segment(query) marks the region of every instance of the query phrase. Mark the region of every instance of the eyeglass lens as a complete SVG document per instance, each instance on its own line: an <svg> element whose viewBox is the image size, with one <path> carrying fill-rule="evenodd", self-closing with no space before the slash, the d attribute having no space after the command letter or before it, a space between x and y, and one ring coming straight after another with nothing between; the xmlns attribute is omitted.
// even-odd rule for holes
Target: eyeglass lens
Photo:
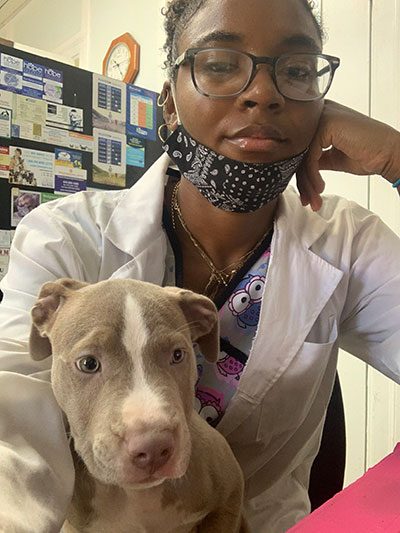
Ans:
<svg viewBox="0 0 400 533"><path fill-rule="evenodd" d="M232 50L212 49L197 52L194 59L194 75L197 86L202 92L210 96L230 96L240 93L246 86L252 74L253 63L250 57L238 51ZM316 55L294 54L280 57L275 64L275 76L278 89L285 97L304 101L317 99L324 94L331 80L331 67L329 62L326 58Z"/></svg>

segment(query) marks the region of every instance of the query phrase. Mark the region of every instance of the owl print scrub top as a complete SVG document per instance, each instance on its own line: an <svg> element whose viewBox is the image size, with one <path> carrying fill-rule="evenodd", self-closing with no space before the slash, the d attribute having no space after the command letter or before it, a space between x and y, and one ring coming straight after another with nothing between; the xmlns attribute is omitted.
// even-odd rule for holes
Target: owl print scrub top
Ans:
<svg viewBox="0 0 400 533"><path fill-rule="evenodd" d="M271 231L233 278L225 289L214 301L219 312L220 330L220 353L216 363L211 363L206 360L201 353L198 344L193 344L197 360L198 378L195 389L195 407L199 414L213 426L217 425L222 418L229 402L233 396L236 390L247 361L257 329L270 255L270 248L273 230ZM163 285L182 287L182 257L178 241L172 227L169 212L165 208L163 219L164 226L168 236L168 247L166 259L166 270Z"/></svg>

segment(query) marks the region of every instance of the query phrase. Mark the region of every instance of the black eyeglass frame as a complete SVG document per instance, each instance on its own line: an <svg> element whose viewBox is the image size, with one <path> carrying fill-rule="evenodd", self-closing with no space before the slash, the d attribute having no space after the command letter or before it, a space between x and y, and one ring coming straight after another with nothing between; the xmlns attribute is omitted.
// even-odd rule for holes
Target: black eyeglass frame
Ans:
<svg viewBox="0 0 400 533"><path fill-rule="evenodd" d="M271 77L278 92L286 99L295 101L308 102L321 100L327 93L331 86L335 72L340 65L340 58L333 56L320 53L305 52L287 53L276 57L260 56L256 56L245 51L228 48L208 47L204 48L189 48L175 60L174 67L176 70L186 61L190 62L192 82L198 92L206 97L215 98L226 98L235 97L246 91L254 79L257 72L257 65L262 64L266 64L272 67ZM248 81L242 89L231 95L210 95L205 92L197 85L194 73L194 64L195 56L200 52L209 50L218 50L230 52L235 51L247 56L252 60L252 71ZM296 55L322 57L328 61L330 68L330 79L324 92L316 98L305 100L289 97L283 94L279 88L277 83L275 69L276 71L276 63L282 58L296 56Z"/></svg>

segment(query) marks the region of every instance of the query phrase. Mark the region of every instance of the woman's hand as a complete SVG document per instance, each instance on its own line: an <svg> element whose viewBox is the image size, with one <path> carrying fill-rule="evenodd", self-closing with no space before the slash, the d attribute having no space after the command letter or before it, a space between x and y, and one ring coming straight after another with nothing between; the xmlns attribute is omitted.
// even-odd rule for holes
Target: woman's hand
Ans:
<svg viewBox="0 0 400 533"><path fill-rule="evenodd" d="M310 205L314 211L319 210L322 204L321 194L324 189L325 184L320 174L319 170L330 170L341 171L359 175L379 174L392 183L396 182L400 176L400 133L389 126L332 101L326 100L318 128L302 165L297 173L297 184L303 205ZM400 186L398 190L400 195Z"/></svg>

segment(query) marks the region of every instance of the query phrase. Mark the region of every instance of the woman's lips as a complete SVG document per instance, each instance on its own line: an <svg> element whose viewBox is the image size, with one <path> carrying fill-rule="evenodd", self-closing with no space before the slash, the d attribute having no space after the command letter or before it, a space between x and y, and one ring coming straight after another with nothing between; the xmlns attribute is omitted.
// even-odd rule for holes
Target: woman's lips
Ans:
<svg viewBox="0 0 400 533"><path fill-rule="evenodd" d="M281 131L272 126L264 126L252 125L243 128L237 131L232 135L227 137L228 141L240 149L250 152L274 152L279 150L282 148L282 144L287 140Z"/></svg>
<svg viewBox="0 0 400 533"><path fill-rule="evenodd" d="M274 152L279 150L282 148L282 144L286 141L276 139L257 137L235 137L233 138L229 138L228 141L237 147L243 150L250 152Z"/></svg>

